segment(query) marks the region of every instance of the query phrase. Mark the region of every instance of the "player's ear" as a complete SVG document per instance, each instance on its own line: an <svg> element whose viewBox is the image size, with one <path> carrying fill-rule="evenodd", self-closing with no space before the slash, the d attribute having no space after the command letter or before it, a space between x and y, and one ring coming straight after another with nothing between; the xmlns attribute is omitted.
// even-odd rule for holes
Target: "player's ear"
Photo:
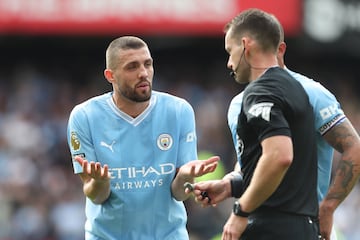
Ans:
<svg viewBox="0 0 360 240"><path fill-rule="evenodd" d="M104 70L104 75L107 80L109 83L113 83L114 81L113 75L113 71L107 68Z"/></svg>

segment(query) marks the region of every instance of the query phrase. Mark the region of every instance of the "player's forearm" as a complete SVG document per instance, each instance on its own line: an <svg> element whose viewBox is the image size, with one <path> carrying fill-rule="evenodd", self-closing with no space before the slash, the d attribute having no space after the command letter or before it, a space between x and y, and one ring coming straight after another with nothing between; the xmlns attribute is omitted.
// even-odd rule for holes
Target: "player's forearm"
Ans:
<svg viewBox="0 0 360 240"><path fill-rule="evenodd" d="M84 183L83 190L86 197L87 197L93 202L96 204L101 204L107 200L110 195L110 180L106 180L96 181L96 180L92 178L85 182Z"/></svg>
<svg viewBox="0 0 360 240"><path fill-rule="evenodd" d="M173 197L177 200L179 201L183 201L187 199L190 195L185 193L184 184L187 182L193 183L194 182L194 178L184 178L181 176L177 175L173 181L171 185L171 189Z"/></svg>
<svg viewBox="0 0 360 240"><path fill-rule="evenodd" d="M341 157L341 159L338 164L335 170L335 173L327 194L324 199L322 203L322 207L323 207L330 211L334 211L340 204L349 194L358 181L360 174L360 144L356 144L359 145L352 150L344 152Z"/></svg>
<svg viewBox="0 0 360 240"><path fill-rule="evenodd" d="M334 211L342 201L346 198L353 188L358 181L360 174L360 139L356 131L348 120L345 120L344 122L336 126L330 131L325 135L325 137L329 144L341 153L341 158L338 164L335 169L335 173L327 194L322 202L321 207L325 208L330 211Z"/></svg>

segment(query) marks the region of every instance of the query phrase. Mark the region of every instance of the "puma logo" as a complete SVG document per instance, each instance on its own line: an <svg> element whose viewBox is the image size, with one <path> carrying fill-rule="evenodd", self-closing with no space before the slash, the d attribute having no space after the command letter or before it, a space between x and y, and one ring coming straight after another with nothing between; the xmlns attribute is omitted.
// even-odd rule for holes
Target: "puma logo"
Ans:
<svg viewBox="0 0 360 240"><path fill-rule="evenodd" d="M111 150L111 152L114 152L113 147L113 146L115 143L115 141L113 141L110 145L103 141L102 142L101 140L100 145L105 147Z"/></svg>

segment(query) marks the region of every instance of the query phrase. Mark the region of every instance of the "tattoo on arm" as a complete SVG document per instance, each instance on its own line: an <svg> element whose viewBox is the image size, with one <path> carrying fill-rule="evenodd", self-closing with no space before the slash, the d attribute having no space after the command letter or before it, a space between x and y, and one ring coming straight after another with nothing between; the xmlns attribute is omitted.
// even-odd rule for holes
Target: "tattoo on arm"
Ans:
<svg viewBox="0 0 360 240"><path fill-rule="evenodd" d="M339 152L342 153L347 149L351 147L355 143L353 142L358 140L357 134L348 120L345 120L344 122L340 124L335 126L327 132L324 136L324 137L329 144L335 149Z"/></svg>
<svg viewBox="0 0 360 240"><path fill-rule="evenodd" d="M342 162L341 160L337 169L337 174L342 176L343 178L341 184L344 189L346 189L346 188L351 181L353 177L353 165L351 161L343 160Z"/></svg>
<svg viewBox="0 0 360 240"><path fill-rule="evenodd" d="M356 163L360 161L359 156L358 158L359 153L354 154L354 151L350 151L354 146L359 145L359 138L356 131L348 120L346 120L340 124L335 126L328 132L324 136L328 143L335 149L342 154L341 159L338 164L335 170L334 179L330 187L329 192L326 198L329 199L337 199L341 201L347 196L355 184L359 174L359 167ZM354 174L357 172L356 177Z"/></svg>
<svg viewBox="0 0 360 240"><path fill-rule="evenodd" d="M337 191L329 191L328 195L325 197L328 199L334 199L343 200L348 194L352 188L352 185L349 189L349 186L353 178L353 166L351 161L343 160L341 161L340 161L335 173L335 181L333 181L332 186L336 187Z"/></svg>

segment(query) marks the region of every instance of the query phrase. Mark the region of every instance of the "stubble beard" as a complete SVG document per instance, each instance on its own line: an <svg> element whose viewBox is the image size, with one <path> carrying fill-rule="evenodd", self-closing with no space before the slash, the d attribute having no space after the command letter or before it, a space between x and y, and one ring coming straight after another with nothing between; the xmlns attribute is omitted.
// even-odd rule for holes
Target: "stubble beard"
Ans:
<svg viewBox="0 0 360 240"><path fill-rule="evenodd" d="M246 67L246 68L241 70L239 69L241 71L237 71L240 72L236 74L236 79L235 79L237 83L241 84L245 84L249 83L250 79L250 69L251 71L250 67Z"/></svg>
<svg viewBox="0 0 360 240"><path fill-rule="evenodd" d="M152 91L152 87L150 86L149 90L145 90L138 92L137 93L136 89L131 90L129 89L124 90L120 90L121 95L126 98L134 102L138 102L138 103L142 102L146 102L146 101L150 100Z"/></svg>

